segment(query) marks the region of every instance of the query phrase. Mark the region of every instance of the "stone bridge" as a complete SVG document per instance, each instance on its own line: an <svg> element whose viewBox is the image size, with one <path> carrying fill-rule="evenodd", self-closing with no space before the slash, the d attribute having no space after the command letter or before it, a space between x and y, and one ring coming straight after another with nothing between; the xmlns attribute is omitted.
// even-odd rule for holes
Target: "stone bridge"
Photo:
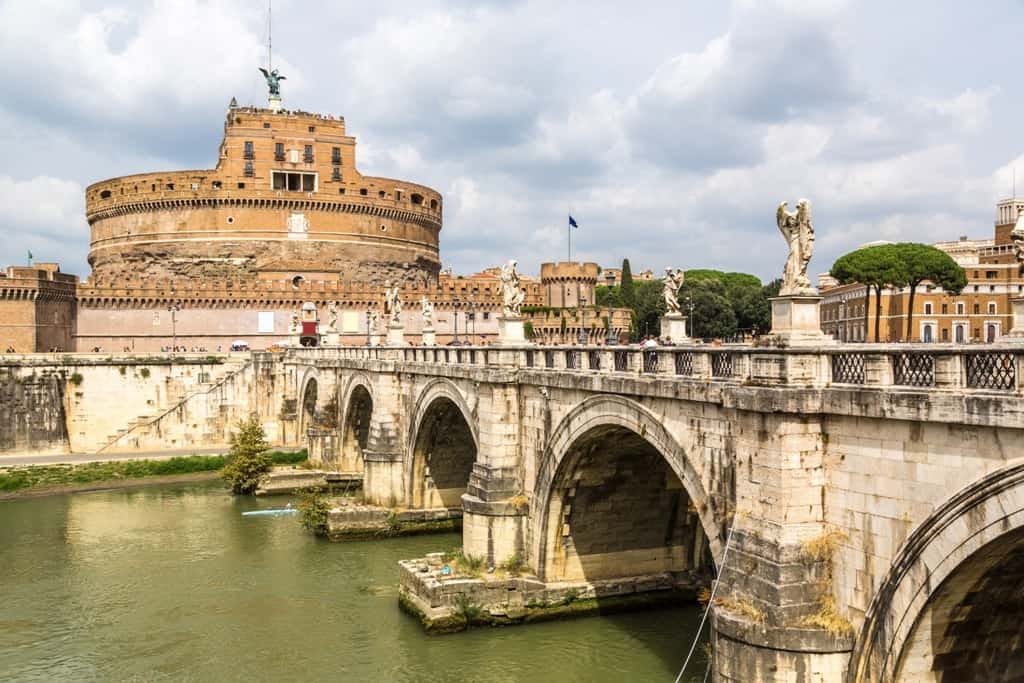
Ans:
<svg viewBox="0 0 1024 683"><path fill-rule="evenodd" d="M337 470L364 471L365 493L375 503L394 507L462 510L464 552L497 564L518 553L545 584L721 571L712 617L715 676L720 681L1018 680L1024 676L1024 384L1024 346L862 345L780 349L699 345L651 350L594 347L330 348L288 350L278 372L299 434L308 434L312 454Z"/></svg>

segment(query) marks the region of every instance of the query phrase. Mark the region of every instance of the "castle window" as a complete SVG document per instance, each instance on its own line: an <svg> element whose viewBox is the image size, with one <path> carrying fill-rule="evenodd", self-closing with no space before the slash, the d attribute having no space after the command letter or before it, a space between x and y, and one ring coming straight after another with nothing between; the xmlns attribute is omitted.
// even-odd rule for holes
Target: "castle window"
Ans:
<svg viewBox="0 0 1024 683"><path fill-rule="evenodd" d="M988 279L996 279L998 276L998 271L988 270L986 271L985 272L985 278Z"/></svg>
<svg viewBox="0 0 1024 683"><path fill-rule="evenodd" d="M275 143L275 161L284 161L285 157L284 144L282 143Z"/></svg>
<svg viewBox="0 0 1024 683"><path fill-rule="evenodd" d="M237 188L240 189L245 189L246 185L244 182L238 182L237 184Z"/></svg>
<svg viewBox="0 0 1024 683"><path fill-rule="evenodd" d="M272 171L272 189L279 191L304 192L315 192L317 185L317 173L301 172Z"/></svg>
<svg viewBox="0 0 1024 683"><path fill-rule="evenodd" d="M314 161L313 152L313 145L304 145L304 154L303 158L305 163L311 163Z"/></svg>
<svg viewBox="0 0 1024 683"><path fill-rule="evenodd" d="M301 275L297 275L292 278L291 283L293 288L298 289L304 280L304 279Z"/></svg>
<svg viewBox="0 0 1024 683"><path fill-rule="evenodd" d="M386 192L382 190L378 192L378 194L379 198L383 198L382 199L386 197Z"/></svg>
<svg viewBox="0 0 1024 683"><path fill-rule="evenodd" d="M339 188L339 193L340 195L344 195L346 193L346 189L343 187L341 188Z"/></svg>
<svg viewBox="0 0 1024 683"><path fill-rule="evenodd" d="M254 159L254 146L252 141L244 141L244 158L249 160Z"/></svg>
<svg viewBox="0 0 1024 683"><path fill-rule="evenodd" d="M267 129L271 128L271 124L268 122L264 122L263 124L263 128Z"/></svg>
<svg viewBox="0 0 1024 683"><path fill-rule="evenodd" d="M244 169L244 175L248 177L254 176L254 168L252 162L246 161Z"/></svg>
<svg viewBox="0 0 1024 683"><path fill-rule="evenodd" d="M166 185L166 189L170 191L173 191L175 188L174 183L169 183Z"/></svg>
<svg viewBox="0 0 1024 683"><path fill-rule="evenodd" d="M956 305L956 313L959 315L963 315L965 310L965 304L962 302L957 302Z"/></svg>
<svg viewBox="0 0 1024 683"><path fill-rule="evenodd" d="M341 157L341 151L339 147L332 147L332 163L338 165L342 164Z"/></svg>
<svg viewBox="0 0 1024 683"><path fill-rule="evenodd" d="M361 188L360 191L360 195L365 196L367 196L368 193L366 188Z"/></svg>
<svg viewBox="0 0 1024 683"><path fill-rule="evenodd" d="M156 184L151 184L151 192L155 192L156 188Z"/></svg>
<svg viewBox="0 0 1024 683"><path fill-rule="evenodd" d="M222 181L212 181L212 185L213 189L218 190L222 188Z"/></svg>
<svg viewBox="0 0 1024 683"><path fill-rule="evenodd" d="M103 199L108 199L111 197L111 193L109 190L105 190L100 193L100 198Z"/></svg>
<svg viewBox="0 0 1024 683"><path fill-rule="evenodd" d="M416 205L421 205L423 202L423 196L416 193L410 195L411 204Z"/></svg>
<svg viewBox="0 0 1024 683"><path fill-rule="evenodd" d="M995 302L989 302L988 305L988 313L991 315L996 314L996 310L997 306Z"/></svg>
<svg viewBox="0 0 1024 683"><path fill-rule="evenodd" d="M332 180L337 181L342 180L341 171L340 167L334 166L332 170Z"/></svg>
<svg viewBox="0 0 1024 683"><path fill-rule="evenodd" d="M944 303L942 304L941 305L941 313L945 315L946 314L948 313L948 304Z"/></svg>
<svg viewBox="0 0 1024 683"><path fill-rule="evenodd" d="M308 132L311 133L315 132L316 129L315 126L309 126L308 128Z"/></svg>
<svg viewBox="0 0 1024 683"><path fill-rule="evenodd" d="M436 199L432 199L430 203L430 208L435 211L438 207L438 203Z"/></svg>
<svg viewBox="0 0 1024 683"><path fill-rule="evenodd" d="M980 305L976 303L973 306L973 312L975 315L980 314Z"/></svg>

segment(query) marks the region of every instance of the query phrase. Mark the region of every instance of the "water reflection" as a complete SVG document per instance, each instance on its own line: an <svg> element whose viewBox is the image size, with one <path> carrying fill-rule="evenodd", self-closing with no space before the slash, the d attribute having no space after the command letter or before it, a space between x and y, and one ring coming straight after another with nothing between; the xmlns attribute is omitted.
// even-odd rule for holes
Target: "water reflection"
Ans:
<svg viewBox="0 0 1024 683"><path fill-rule="evenodd" d="M295 518L241 517L242 510L280 506L284 500L233 499L214 483L30 499L0 504L0 668L6 680L198 680L537 681L614 681L673 680L700 616L696 609L674 609L500 629L483 629L453 636L429 636L397 608L397 560L459 544L456 534L333 545L302 533ZM703 660L694 670L703 674Z"/></svg>

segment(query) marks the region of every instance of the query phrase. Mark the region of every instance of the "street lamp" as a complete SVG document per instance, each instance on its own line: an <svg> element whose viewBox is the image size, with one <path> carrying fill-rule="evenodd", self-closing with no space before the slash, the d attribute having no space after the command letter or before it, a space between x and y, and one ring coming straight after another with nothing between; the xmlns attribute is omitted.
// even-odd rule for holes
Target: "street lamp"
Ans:
<svg viewBox="0 0 1024 683"><path fill-rule="evenodd" d="M689 312L689 336L694 338L694 320L693 316L694 308L694 304L693 300L691 296L687 295L684 300Z"/></svg>
<svg viewBox="0 0 1024 683"><path fill-rule="evenodd" d="M614 273L610 270L605 271L605 277L609 291L608 304L608 325L606 339L606 345L611 346L615 345L617 340L613 330L613 313L611 289L614 285L615 279Z"/></svg>
<svg viewBox="0 0 1024 683"><path fill-rule="evenodd" d="M587 336L584 327L584 320L583 318L586 301L585 297L581 294L578 295L578 308L579 312L578 321L579 327L577 339L578 344L585 345L587 341Z"/></svg>
<svg viewBox="0 0 1024 683"><path fill-rule="evenodd" d="M460 343L458 335L458 308L460 307L461 303L459 299L455 298L452 303L453 308L454 328L454 345L458 346Z"/></svg>
<svg viewBox="0 0 1024 683"><path fill-rule="evenodd" d="M173 359L176 349L176 314L180 309L179 305L175 302L170 305L168 309L171 315L172 329L172 339L171 358Z"/></svg>

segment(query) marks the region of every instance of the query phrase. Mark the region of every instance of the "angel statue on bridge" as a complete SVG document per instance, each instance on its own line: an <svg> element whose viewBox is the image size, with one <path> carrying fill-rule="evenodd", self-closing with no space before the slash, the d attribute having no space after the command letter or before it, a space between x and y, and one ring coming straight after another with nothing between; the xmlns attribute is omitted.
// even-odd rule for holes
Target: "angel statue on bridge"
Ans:
<svg viewBox="0 0 1024 683"><path fill-rule="evenodd" d="M392 286L390 281L385 281L385 314L390 318L390 323L395 325L400 324L400 317L402 309L401 290L400 285L396 284Z"/></svg>
<svg viewBox="0 0 1024 683"><path fill-rule="evenodd" d="M517 261L511 258L501 269L500 279L502 284L503 302L503 317L508 318L517 318L521 316L521 307L525 296L520 285L520 278L516 270Z"/></svg>
<svg viewBox="0 0 1024 683"><path fill-rule="evenodd" d="M777 224L789 247L789 252L784 268L782 285L779 292L780 296L803 295L812 295L816 294L807 275L807 268L813 252L814 232L811 220L810 202L806 199L800 199L797 203L796 211L791 213L786 210L788 202L782 201L777 210Z"/></svg>
<svg viewBox="0 0 1024 683"><path fill-rule="evenodd" d="M264 75L269 90L269 94L272 95L280 96L280 81L287 80L285 76L279 74L278 69L273 69L269 71L265 68L259 67L259 69Z"/></svg>
<svg viewBox="0 0 1024 683"><path fill-rule="evenodd" d="M433 325L434 304L424 295L421 299L421 307L424 329L432 329Z"/></svg>
<svg viewBox="0 0 1024 683"><path fill-rule="evenodd" d="M685 274L683 270L678 268L666 267L662 294L664 302L666 306L666 315L677 316L681 315L681 310L678 299L678 293L685 279Z"/></svg>
<svg viewBox="0 0 1024 683"><path fill-rule="evenodd" d="M1024 210L1018 213L1015 226L1009 235L1013 245L1014 254L1018 264L1019 273L1024 275Z"/></svg>

